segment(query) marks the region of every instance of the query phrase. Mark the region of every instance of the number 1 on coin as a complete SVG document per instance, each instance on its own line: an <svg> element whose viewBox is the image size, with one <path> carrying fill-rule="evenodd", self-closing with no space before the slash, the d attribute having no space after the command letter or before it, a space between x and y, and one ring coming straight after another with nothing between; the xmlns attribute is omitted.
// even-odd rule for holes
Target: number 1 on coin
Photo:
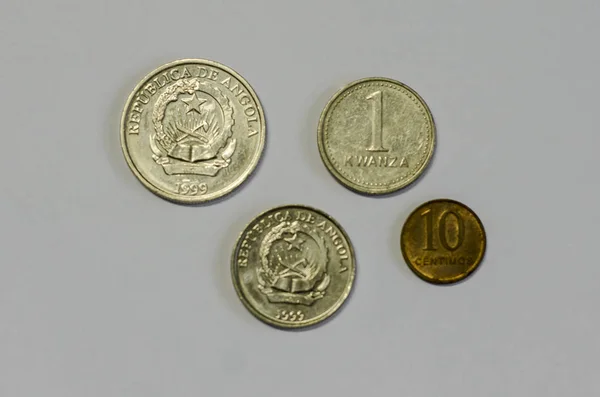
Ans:
<svg viewBox="0 0 600 397"><path fill-rule="evenodd" d="M376 91L366 97L366 99L372 102L372 126L371 143L367 150L373 152L386 152L389 150L385 148L384 149L383 144L383 96L381 91Z"/></svg>

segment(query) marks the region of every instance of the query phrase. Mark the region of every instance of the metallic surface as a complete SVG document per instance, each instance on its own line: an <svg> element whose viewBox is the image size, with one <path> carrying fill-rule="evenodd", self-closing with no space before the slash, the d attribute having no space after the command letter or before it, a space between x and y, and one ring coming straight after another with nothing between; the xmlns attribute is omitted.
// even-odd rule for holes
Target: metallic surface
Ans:
<svg viewBox="0 0 600 397"><path fill-rule="evenodd" d="M262 106L252 88L241 76L231 69L214 61L187 58L164 65L152 72L141 81L130 96L124 109L121 125L121 143L124 155L131 170L144 185L155 194L171 201L191 204L209 201L226 195L242 184L258 164L265 144L265 120Z"/></svg>
<svg viewBox="0 0 600 397"><path fill-rule="evenodd" d="M346 187L359 192L369 194L384 194L394 192L414 182L423 172L432 158L435 144L435 125L429 108L420 96L409 87L399 82L385 78L366 78L349 84L333 96L322 112L318 129L318 145L322 160L333 176Z"/></svg>
<svg viewBox="0 0 600 397"><path fill-rule="evenodd" d="M407 264L415 274L424 280L436 284L444 284L457 282L464 279L477 269L484 256L486 248L486 234L482 223L476 214L465 205L456 201L447 199L439 199L424 203L410 214L403 227L401 234L400 242L402 253Z"/></svg>
<svg viewBox="0 0 600 397"><path fill-rule="evenodd" d="M245 229L239 237L233 252L231 266L233 283L239 297L248 310L259 319L271 325L283 328L298 328L314 325L333 315L342 305L350 293L355 275L355 258L352 245L346 233L336 221L326 214L316 209L299 205L290 205L271 209L257 216Z"/></svg>

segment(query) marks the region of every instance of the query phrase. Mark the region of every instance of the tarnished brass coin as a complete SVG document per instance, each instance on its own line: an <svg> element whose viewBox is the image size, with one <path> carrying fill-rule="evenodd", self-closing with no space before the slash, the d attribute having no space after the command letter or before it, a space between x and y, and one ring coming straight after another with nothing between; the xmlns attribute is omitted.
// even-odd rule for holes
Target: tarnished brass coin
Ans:
<svg viewBox="0 0 600 397"><path fill-rule="evenodd" d="M422 174L433 155L435 143L435 125L429 108L420 96L409 87L399 82L384 78L368 78L353 82L334 95L325 108L321 116L318 129L318 145L321 157L327 168L336 179L348 188L367 194L384 194L396 191L412 183Z"/></svg>
<svg viewBox="0 0 600 397"><path fill-rule="evenodd" d="M181 203L199 203L209 201L228 194L241 184L257 166L263 150L265 141L265 120L262 107L252 88L241 76L231 69L214 61L195 59L187 59L173 62L160 67L144 78L133 91L126 104L121 121L121 144L127 163L137 178L152 192L166 199Z"/></svg>
<svg viewBox="0 0 600 397"><path fill-rule="evenodd" d="M259 319L271 325L284 328L296 328L310 326L325 320L339 309L350 293L355 275L355 262L352 244L342 227L328 215L316 209L299 205L290 205L271 209L258 216L247 226L238 239L232 257L231 267L233 283L239 297L248 310Z"/></svg>
<svg viewBox="0 0 600 397"><path fill-rule="evenodd" d="M436 284L454 283L466 278L477 268L484 256L486 247L486 235L482 223L476 214L469 208L463 204L453 200L445 199L438 199L422 204L410 214L402 229L400 243L403 255L408 265L415 274L424 280Z"/></svg>

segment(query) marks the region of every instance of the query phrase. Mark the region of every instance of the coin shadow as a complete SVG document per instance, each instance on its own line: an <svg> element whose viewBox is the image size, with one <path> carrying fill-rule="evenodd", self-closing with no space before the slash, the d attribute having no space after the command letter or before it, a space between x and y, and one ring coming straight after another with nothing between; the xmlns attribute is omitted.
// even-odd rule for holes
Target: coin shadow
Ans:
<svg viewBox="0 0 600 397"><path fill-rule="evenodd" d="M449 283L434 284L435 286L447 288L461 285L476 276L476 275L484 265L486 257L487 251L487 240L486 243L486 250L485 250L481 259L479 263L472 272L467 275L468 276L464 278L455 282Z"/></svg>
<svg viewBox="0 0 600 397"><path fill-rule="evenodd" d="M420 205L417 203L405 208L397 218L397 222L394 222L393 231L390 235L389 240L389 245L394 262L401 265L399 267L404 278L408 278L417 277L407 264L402 254L401 245L401 233L405 222L413 209Z"/></svg>
<svg viewBox="0 0 600 397"><path fill-rule="evenodd" d="M225 232L225 237L221 238L218 250L218 260L213 270L214 272L213 278L223 301L227 302L227 306L234 312L241 317L246 318L248 322L255 321L253 317L245 308L238 297L233 284L231 272L231 256L238 238L247 224L250 217L246 218L236 216ZM252 212L255 213L259 212L259 210Z"/></svg>
<svg viewBox="0 0 600 397"><path fill-rule="evenodd" d="M128 168L121 146L121 137L120 126L123 109L130 94L136 84L134 83L130 86L126 85L121 86L116 94L114 99L111 103L106 120L106 127L103 131L103 144L108 162L115 175L128 185L132 184L136 179ZM124 80L134 82L135 76L130 76L131 78Z"/></svg>
<svg viewBox="0 0 600 397"><path fill-rule="evenodd" d="M322 161L320 156L317 142L318 138L317 134L320 118L324 108L328 102L340 88L344 86L345 82L340 81L340 84L335 86L333 85L329 86L319 94L317 98L311 102L305 117L306 121L305 129L309 132L303 134L303 141L304 150L309 160L307 163L313 168L313 172L323 175L322 171L326 168Z"/></svg>

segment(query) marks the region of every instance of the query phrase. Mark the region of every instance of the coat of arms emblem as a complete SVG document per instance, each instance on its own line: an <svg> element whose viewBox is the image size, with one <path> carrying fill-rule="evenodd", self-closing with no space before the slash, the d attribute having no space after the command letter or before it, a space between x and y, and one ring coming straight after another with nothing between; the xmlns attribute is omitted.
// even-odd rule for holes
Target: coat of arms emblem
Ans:
<svg viewBox="0 0 600 397"><path fill-rule="evenodd" d="M323 298L330 283L330 277L327 273L328 251L324 240L317 230L305 224L295 222L283 222L276 226L265 235L259 251L261 265L257 271L260 292L264 293L270 302L277 303L290 303L310 306L317 300Z"/></svg>
<svg viewBox="0 0 600 397"><path fill-rule="evenodd" d="M152 120L155 133L150 135L150 144L155 162L163 167L166 174L192 174L214 176L223 168L229 167L236 144L236 140L232 138L233 114L233 109L228 98L214 85L196 78L180 79L171 85L158 97L153 109Z"/></svg>

